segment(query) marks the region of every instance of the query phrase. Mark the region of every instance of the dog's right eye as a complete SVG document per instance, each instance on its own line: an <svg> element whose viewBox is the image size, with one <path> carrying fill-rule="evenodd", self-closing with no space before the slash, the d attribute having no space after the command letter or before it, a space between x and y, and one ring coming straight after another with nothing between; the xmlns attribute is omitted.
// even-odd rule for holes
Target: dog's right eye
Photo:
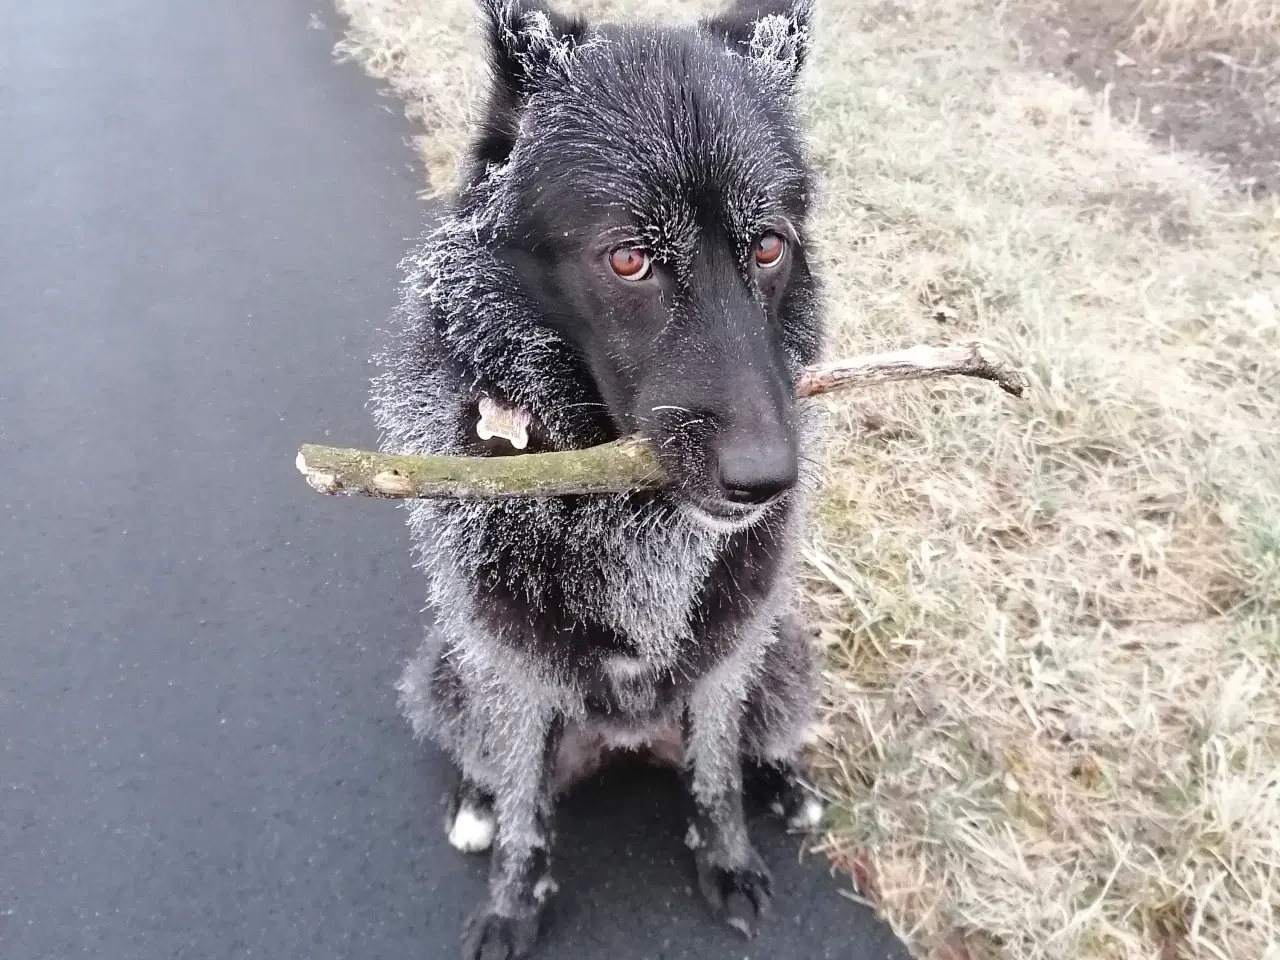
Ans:
<svg viewBox="0 0 1280 960"><path fill-rule="evenodd" d="M651 270L651 259L648 253L638 248L624 247L613 251L609 257L610 266L616 275L622 279L630 281L639 281L647 278Z"/></svg>
<svg viewBox="0 0 1280 960"><path fill-rule="evenodd" d="M781 261L782 255L786 249L786 242L782 236L775 232L770 231L764 234L757 243L754 250L754 257L757 264L761 267L768 268L776 265Z"/></svg>

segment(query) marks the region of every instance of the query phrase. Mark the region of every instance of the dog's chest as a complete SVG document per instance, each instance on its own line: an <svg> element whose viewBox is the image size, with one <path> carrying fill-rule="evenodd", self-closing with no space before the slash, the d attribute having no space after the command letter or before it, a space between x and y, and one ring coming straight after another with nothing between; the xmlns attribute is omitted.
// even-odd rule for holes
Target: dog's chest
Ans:
<svg viewBox="0 0 1280 960"><path fill-rule="evenodd" d="M569 507L548 501L454 505L423 504L415 509L414 531L432 534L430 547L423 543L423 557L434 581L436 600L454 613L490 623L500 621L519 631L523 624L540 623L618 641L617 652L649 667L673 663L693 634L693 624L702 620L697 607L722 538L671 509L617 498ZM510 605L510 616L493 617L495 605Z"/></svg>
<svg viewBox="0 0 1280 960"><path fill-rule="evenodd" d="M620 679L634 679L648 668L673 661L683 641L691 638L695 609L714 555L714 541L682 523L651 527L641 536L630 536L620 527L602 537L602 562L598 593L588 588L577 599L583 614L599 617L602 625L630 641L635 656L614 658L605 666Z"/></svg>

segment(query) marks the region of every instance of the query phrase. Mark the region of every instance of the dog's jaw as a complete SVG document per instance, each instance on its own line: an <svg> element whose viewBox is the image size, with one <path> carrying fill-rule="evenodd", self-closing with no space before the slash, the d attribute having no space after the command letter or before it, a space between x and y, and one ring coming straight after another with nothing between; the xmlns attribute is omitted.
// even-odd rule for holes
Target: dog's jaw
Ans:
<svg viewBox="0 0 1280 960"><path fill-rule="evenodd" d="M767 503L742 510L731 515L714 514L692 502L684 501L680 503L680 510L683 515L704 528L719 534L730 535L746 530L765 520L775 507L781 503L782 499L776 499Z"/></svg>

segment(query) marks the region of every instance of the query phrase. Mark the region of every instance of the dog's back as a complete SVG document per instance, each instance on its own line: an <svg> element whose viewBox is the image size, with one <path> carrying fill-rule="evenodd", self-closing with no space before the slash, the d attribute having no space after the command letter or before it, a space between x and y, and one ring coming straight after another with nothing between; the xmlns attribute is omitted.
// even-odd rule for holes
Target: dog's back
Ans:
<svg viewBox="0 0 1280 960"><path fill-rule="evenodd" d="M521 956L532 944L539 909L549 892L550 821L556 792L617 748L643 748L683 770L697 811L691 828L702 891L720 916L751 934L769 897L768 873L746 838L741 799L744 764L771 784L779 809L796 824L815 815L796 783L795 758L815 700L808 642L789 619L788 571L800 516L806 421L794 398L794 378L819 348L818 295L807 252L806 220L813 190L793 104L811 16L806 6L738 7L718 19L684 27L590 26L528 4L484 0L483 11L495 80L460 194L443 222L410 258L399 326L375 394L388 448L481 456L579 447L638 432L650 440L673 484L669 490L589 497L415 504L410 519L439 626L401 681L402 702L418 733L435 737L457 761L462 779L448 828L460 849L494 848L491 899L468 928L465 955Z"/></svg>

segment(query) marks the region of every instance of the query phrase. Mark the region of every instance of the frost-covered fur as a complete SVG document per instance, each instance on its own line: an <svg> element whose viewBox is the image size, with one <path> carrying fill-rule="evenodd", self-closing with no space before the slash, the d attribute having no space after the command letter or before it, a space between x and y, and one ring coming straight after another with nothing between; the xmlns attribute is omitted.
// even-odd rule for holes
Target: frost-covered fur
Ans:
<svg viewBox="0 0 1280 960"><path fill-rule="evenodd" d="M458 763L461 783L450 812L450 840L469 853L493 844L490 898L467 926L465 957L524 957L532 947L543 902L556 887L549 874L554 798L619 750L640 750L679 769L688 784L699 887L727 923L751 936L771 897L769 874L748 839L741 806L745 775L764 785L776 810L796 826L812 826L817 812L797 781L795 762L816 702L809 640L791 616L791 569L808 477L809 415L793 399L799 367L817 358L821 337L818 287L806 255L806 219L813 190L793 101L813 15L805 0L743 3L715 19L681 26L588 25L526 1L480 0L494 80L463 188L440 222L404 262L407 276L395 331L375 387L375 410L386 450L500 456L517 451L475 433L481 397L531 414L530 451L580 448L636 432L649 438L673 484L668 491L546 499L415 502L409 522L438 623L400 681L401 703L417 735L434 738ZM653 269L638 283L611 272L610 252L641 250ZM768 236L783 238L782 258L763 266L758 252Z"/></svg>

